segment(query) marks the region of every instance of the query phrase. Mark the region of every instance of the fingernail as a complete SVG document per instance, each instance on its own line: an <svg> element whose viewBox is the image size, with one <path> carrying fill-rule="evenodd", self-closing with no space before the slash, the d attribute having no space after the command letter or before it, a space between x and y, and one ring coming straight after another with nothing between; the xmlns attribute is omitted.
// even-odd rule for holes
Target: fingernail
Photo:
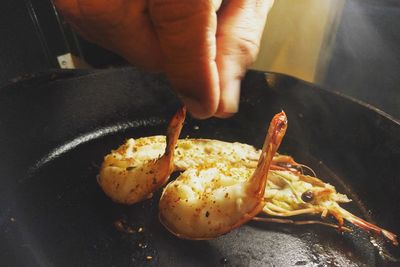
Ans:
<svg viewBox="0 0 400 267"><path fill-rule="evenodd" d="M233 79L226 83L225 88L221 91L220 102L220 108L217 113L224 114L232 114L237 112L239 108L240 90L240 85L241 81L238 79Z"/></svg>

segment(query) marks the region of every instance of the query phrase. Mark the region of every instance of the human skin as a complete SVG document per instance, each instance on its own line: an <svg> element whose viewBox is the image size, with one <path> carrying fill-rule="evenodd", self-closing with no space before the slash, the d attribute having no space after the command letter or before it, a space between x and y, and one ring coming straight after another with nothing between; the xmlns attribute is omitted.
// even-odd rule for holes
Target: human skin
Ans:
<svg viewBox="0 0 400 267"><path fill-rule="evenodd" d="M268 13L275 0L54 0L55 5L70 25L81 35L91 41L122 56L132 64L151 71L164 71L177 95L186 105L190 113L195 117L203 119L213 116L225 118L237 112L240 92L240 83L249 65L254 62L258 53L261 37Z"/></svg>

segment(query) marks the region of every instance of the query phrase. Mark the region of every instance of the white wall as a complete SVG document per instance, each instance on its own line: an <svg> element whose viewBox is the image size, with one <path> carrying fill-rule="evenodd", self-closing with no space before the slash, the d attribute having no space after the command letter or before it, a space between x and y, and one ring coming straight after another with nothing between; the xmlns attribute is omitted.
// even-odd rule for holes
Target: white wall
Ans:
<svg viewBox="0 0 400 267"><path fill-rule="evenodd" d="M266 28L263 37L259 56L257 61L253 64L252 68L260 70L277 72L291 75L308 81L315 82L324 74L326 64L330 58L330 45L333 43L338 23L342 9L346 0L275 0L275 3L269 15Z"/></svg>

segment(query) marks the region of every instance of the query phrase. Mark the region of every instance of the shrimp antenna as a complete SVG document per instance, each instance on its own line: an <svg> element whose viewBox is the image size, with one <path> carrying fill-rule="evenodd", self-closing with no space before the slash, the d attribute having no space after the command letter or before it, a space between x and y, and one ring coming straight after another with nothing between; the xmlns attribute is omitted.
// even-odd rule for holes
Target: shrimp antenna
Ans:
<svg viewBox="0 0 400 267"><path fill-rule="evenodd" d="M298 164L298 166L300 166L302 173L304 176L304 171L303 169L307 170L315 177L317 176L314 170L310 167L306 165L302 164Z"/></svg>

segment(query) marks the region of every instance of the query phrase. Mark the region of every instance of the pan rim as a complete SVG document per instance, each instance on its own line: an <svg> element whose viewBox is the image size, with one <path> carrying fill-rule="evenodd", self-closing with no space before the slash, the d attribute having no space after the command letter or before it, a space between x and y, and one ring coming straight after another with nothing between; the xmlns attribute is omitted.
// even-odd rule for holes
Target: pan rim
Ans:
<svg viewBox="0 0 400 267"><path fill-rule="evenodd" d="M79 80L88 77L94 77L108 73L133 71L147 73L133 66L126 66L128 67L123 67L108 69L93 69L89 70L83 69L52 69L26 75L13 79L17 81L12 81L4 86L0 87L0 98L19 89L20 90L26 90L28 83L36 82L50 84L62 81L67 81L71 79ZM248 70L246 76L250 74L263 74L265 77L273 75L300 82L309 86L314 89L322 91L325 93L333 95L351 102L390 121L399 127L400 127L400 117L399 119L375 106L364 101L338 91L334 89L326 88L314 83L309 82L293 76L278 72L274 72L254 70ZM151 73L155 75L161 73ZM43 82L44 79L48 80ZM166 75L162 74L160 75L164 76Z"/></svg>

